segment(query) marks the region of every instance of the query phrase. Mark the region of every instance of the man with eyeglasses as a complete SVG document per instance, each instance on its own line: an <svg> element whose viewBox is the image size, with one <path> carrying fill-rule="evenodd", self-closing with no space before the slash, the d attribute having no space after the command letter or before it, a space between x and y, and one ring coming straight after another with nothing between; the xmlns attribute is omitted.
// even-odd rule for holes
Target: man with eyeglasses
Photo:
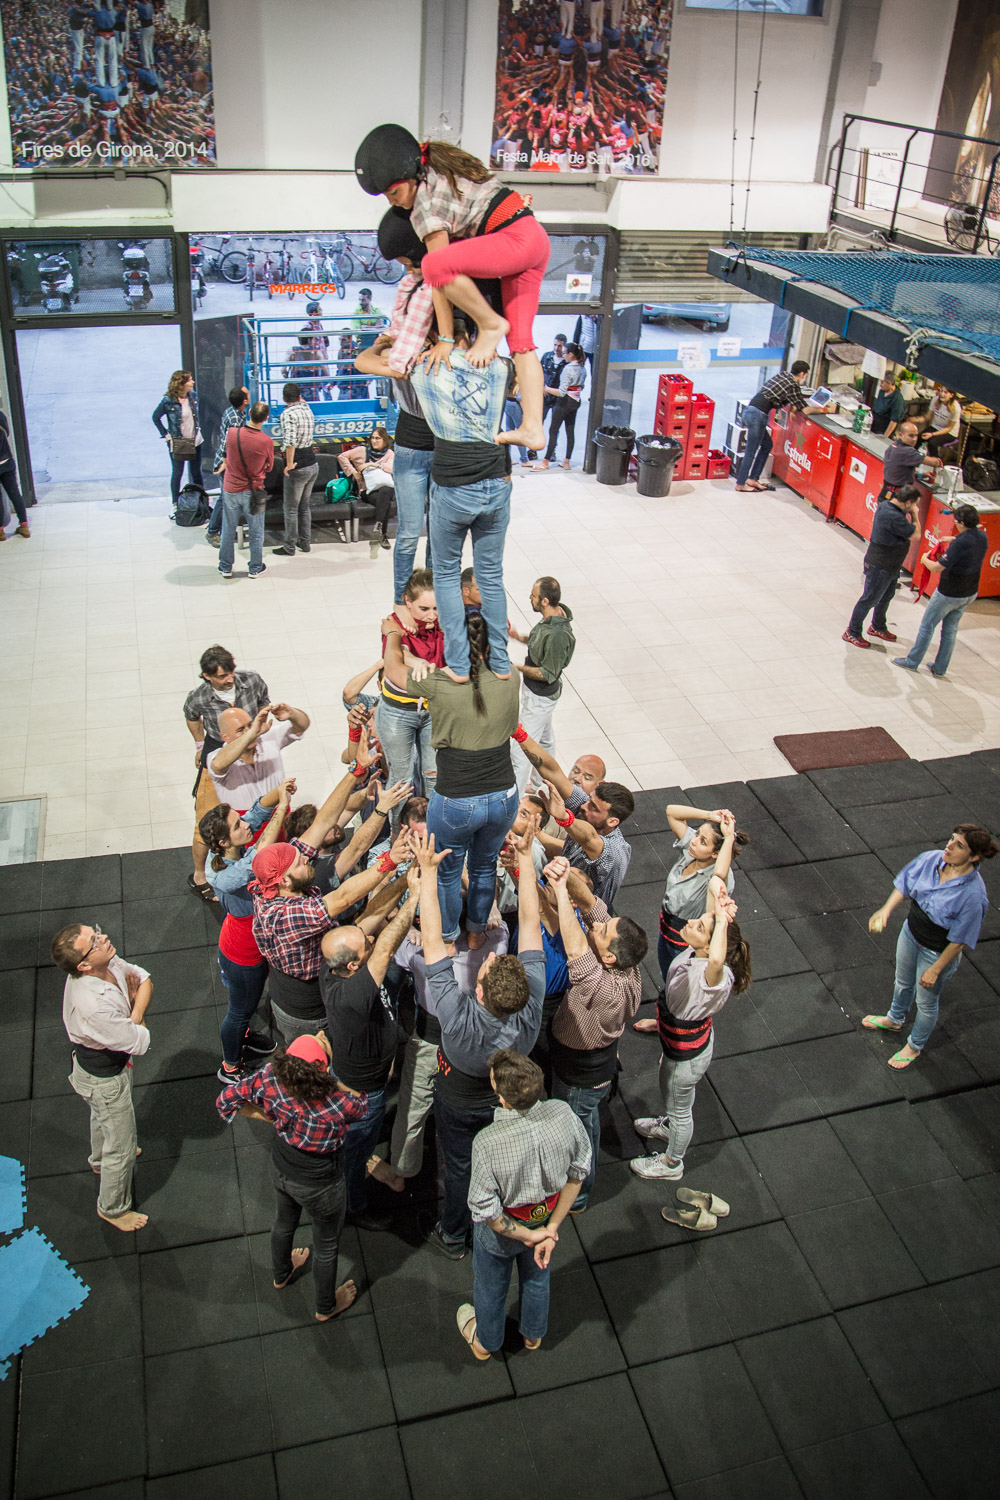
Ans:
<svg viewBox="0 0 1000 1500"><path fill-rule="evenodd" d="M201 839L198 826L205 814L218 804L219 800L206 766L209 755L222 748L223 740L218 723L219 715L232 707L245 710L251 719L270 701L268 686L260 675L248 669L238 669L232 653L220 645L213 645L203 652L200 661L200 683L185 698L184 715L188 729L196 743L195 826L192 844L193 872L188 878L188 884L203 901L212 904L216 899L206 876L207 848Z"/></svg>
<svg viewBox="0 0 1000 1500"><path fill-rule="evenodd" d="M51 941L52 962L67 975L64 988L63 1022L73 1048L72 1089L89 1104L91 1116L90 1167L100 1178L97 1212L102 1219L126 1233L144 1228L148 1216L132 1210L132 1179L138 1150L132 1096L131 1059L147 1052L151 1035L143 1020L154 990L148 971L119 957L111 940L97 927L75 922L61 929Z"/></svg>

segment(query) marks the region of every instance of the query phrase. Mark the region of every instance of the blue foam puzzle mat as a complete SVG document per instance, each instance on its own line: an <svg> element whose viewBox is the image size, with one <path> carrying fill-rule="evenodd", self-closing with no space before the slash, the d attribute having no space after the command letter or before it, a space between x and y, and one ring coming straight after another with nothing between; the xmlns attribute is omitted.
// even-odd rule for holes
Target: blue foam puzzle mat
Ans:
<svg viewBox="0 0 1000 1500"><path fill-rule="evenodd" d="M15 1159L7 1156L0 1156L0 1234L11 1234L23 1228L25 1209L25 1173L23 1165Z"/></svg>
<svg viewBox="0 0 1000 1500"><path fill-rule="evenodd" d="M0 1283L5 1291L0 1306L0 1361L6 1360L53 1328L82 1306L90 1290L63 1260L38 1228L31 1228L0 1249ZM8 1365L0 1369L0 1378L6 1377Z"/></svg>

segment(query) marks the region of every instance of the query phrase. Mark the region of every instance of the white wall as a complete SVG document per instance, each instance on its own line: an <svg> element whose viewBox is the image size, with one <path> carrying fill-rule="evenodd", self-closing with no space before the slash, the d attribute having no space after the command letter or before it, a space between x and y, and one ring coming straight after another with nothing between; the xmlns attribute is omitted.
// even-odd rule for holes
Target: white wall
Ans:
<svg viewBox="0 0 1000 1500"><path fill-rule="evenodd" d="M935 127L959 0L881 0L881 12L873 59L882 65L879 82L867 90L864 113L873 117L929 127Z"/></svg>

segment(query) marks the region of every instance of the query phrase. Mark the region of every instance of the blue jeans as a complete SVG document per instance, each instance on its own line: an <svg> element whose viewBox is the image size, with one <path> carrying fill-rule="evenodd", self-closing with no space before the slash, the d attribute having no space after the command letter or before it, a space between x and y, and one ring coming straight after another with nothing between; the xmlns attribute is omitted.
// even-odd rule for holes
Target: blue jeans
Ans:
<svg viewBox="0 0 1000 1500"><path fill-rule="evenodd" d="M567 1102L575 1115L581 1121L590 1141L592 1154L590 1168L572 1208L579 1210L586 1206L595 1181L600 1142L600 1106L609 1096L612 1085L611 1080L594 1087L583 1087L566 1084L553 1070L551 1097ZM527 1335L534 1338L539 1335Z"/></svg>
<svg viewBox="0 0 1000 1500"><path fill-rule="evenodd" d="M872 629L884 631L888 630L886 613L898 586L898 569L884 569L865 565L863 592L854 607L848 627L849 632L856 637L861 637L867 613L872 610Z"/></svg>
<svg viewBox="0 0 1000 1500"><path fill-rule="evenodd" d="M523 418L522 408L520 402L509 398L505 403L505 430L514 430L521 425ZM522 462L527 462L535 457L534 450L530 450L517 444Z"/></svg>
<svg viewBox="0 0 1000 1500"><path fill-rule="evenodd" d="M397 513L397 528L393 556L394 602L402 602L404 588L415 567L416 553L428 510L430 489L430 472L434 453L396 445L392 477L395 482ZM431 542L428 529L428 538L425 553L425 568L432 568Z"/></svg>
<svg viewBox="0 0 1000 1500"><path fill-rule="evenodd" d="M376 708L375 729L387 757L389 768L389 786L398 781L413 782L415 793L430 796L436 775L436 755L431 742L431 720L428 710L410 710L398 708L388 702L384 697L380 697ZM398 817L394 814L393 827L398 823Z"/></svg>
<svg viewBox="0 0 1000 1500"><path fill-rule="evenodd" d="M928 600L917 636L907 656L902 659L902 664L913 669L918 667L929 646L936 626L941 622L941 634L936 657L931 669L938 676L944 676L948 669L956 641L960 619L966 608L978 596L974 595L953 598L942 595L939 588Z"/></svg>
<svg viewBox="0 0 1000 1500"><path fill-rule="evenodd" d="M502 568L504 540L509 520L511 483L504 477L467 485L442 487L431 479L430 534L435 562L435 594L440 621L445 635L446 665L460 678L469 674L469 656L465 606L461 594L462 549L467 534L472 537L474 573L482 598L482 614L488 628L491 670L498 675L507 675L511 669L507 648L507 603Z"/></svg>
<svg viewBox="0 0 1000 1500"><path fill-rule="evenodd" d="M924 988L919 981L925 970L937 961L940 955L932 950L918 944L905 922L897 939L895 981L893 999L887 1016L895 1025L902 1026L915 1000L917 1009L917 1019L908 1039L910 1047L919 1052L923 1050L937 1022L940 996L945 985L959 965L960 955L944 971L932 989Z"/></svg>
<svg viewBox="0 0 1000 1500"><path fill-rule="evenodd" d="M243 1044L252 1018L261 999L268 972L268 964L263 961L259 965L248 966L235 963L220 952L218 958L220 969L227 988L228 1008L220 1027L224 1061L229 1067L239 1064Z"/></svg>
<svg viewBox="0 0 1000 1500"><path fill-rule="evenodd" d="M213 505L207 529L207 534L220 536L224 511L223 491L221 490Z"/></svg>
<svg viewBox="0 0 1000 1500"><path fill-rule="evenodd" d="M203 478L201 464L202 444L198 444L193 456L189 458L171 456L171 497L175 507L177 503L185 464L187 464L190 482L203 488Z"/></svg>
<svg viewBox="0 0 1000 1500"><path fill-rule="evenodd" d="M367 1113L363 1119L352 1121L348 1128L344 1139L345 1167L347 1194L347 1213L363 1213L367 1206L367 1178L366 1165L377 1143L385 1111L385 1088L367 1091Z"/></svg>
<svg viewBox="0 0 1000 1500"><path fill-rule="evenodd" d="M745 450L736 476L737 484L742 485L749 479L757 479L760 475L773 446L767 414L752 406L745 406L743 416L743 423L747 433Z"/></svg>
<svg viewBox="0 0 1000 1500"><path fill-rule="evenodd" d="M234 564L236 533L241 514L247 517L250 552L249 573L254 574L263 570L263 550L265 523L265 514L250 515L251 492L230 493L223 490L223 509L222 530L219 554L219 571L223 573L231 572Z"/></svg>
<svg viewBox="0 0 1000 1500"><path fill-rule="evenodd" d="M485 1224L477 1223L474 1228L473 1251L474 1287L473 1298L476 1315L476 1336L483 1348L495 1353L501 1349L504 1337L506 1300L513 1269L517 1264L520 1296L519 1330L523 1338L534 1341L543 1337L547 1330L549 1299L549 1268L540 1268L535 1261L533 1248L509 1237L497 1234Z"/></svg>
<svg viewBox="0 0 1000 1500"><path fill-rule="evenodd" d="M451 1243L465 1243L471 1222L468 1202L471 1174L472 1143L477 1133L494 1122L494 1110L461 1110L453 1106L435 1087L434 1102L435 1133L443 1169L443 1202L438 1227L443 1239Z"/></svg>
<svg viewBox="0 0 1000 1500"><path fill-rule="evenodd" d="M427 819L428 833L434 834L436 850L451 849L438 868L438 889L445 941L456 940L460 931L462 867L468 859L467 932L484 932L495 896L497 860L502 843L516 816L518 805L517 787L515 783L509 789L467 798L448 798L433 790L430 796Z"/></svg>

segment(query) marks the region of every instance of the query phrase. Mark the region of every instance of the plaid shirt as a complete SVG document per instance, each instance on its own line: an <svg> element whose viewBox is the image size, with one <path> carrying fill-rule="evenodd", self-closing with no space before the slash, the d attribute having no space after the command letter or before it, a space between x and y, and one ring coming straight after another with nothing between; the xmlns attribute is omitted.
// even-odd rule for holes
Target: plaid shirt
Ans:
<svg viewBox="0 0 1000 1500"><path fill-rule="evenodd" d="M573 866L589 874L594 884L594 896L608 905L612 905L629 867L632 851L631 846L625 839L619 826L609 833L601 835L603 848L595 860L588 858L581 846L567 834L564 851ZM588 800L581 788L574 786L572 793L565 800L566 809L577 814Z"/></svg>
<svg viewBox="0 0 1000 1500"><path fill-rule="evenodd" d="M418 237L425 242L429 234L445 230L451 239L466 238L474 236L501 184L491 177L485 183L474 183L469 179L461 178L460 196L454 193L446 176L428 166L425 180L419 184L411 213L411 225Z"/></svg>
<svg viewBox="0 0 1000 1500"><path fill-rule="evenodd" d="M268 686L261 676L254 671L237 669L234 674L235 697L233 705L217 696L211 684L202 679L197 687L191 691L185 699L183 711L185 719L192 722L201 720L206 735L219 740L217 721L219 713L233 706L243 709L251 718L270 701Z"/></svg>
<svg viewBox="0 0 1000 1500"><path fill-rule="evenodd" d="M388 332L394 341L387 357L390 367L396 375L403 377L408 375L416 359L423 349L433 318L432 290L418 273L410 272L405 275L398 286Z"/></svg>
<svg viewBox="0 0 1000 1500"><path fill-rule="evenodd" d="M252 931L259 950L267 962L288 976L305 981L317 979L321 966L321 936L336 924L328 912L320 894L320 888L314 884L303 896L278 896L264 900L250 886L254 904ZM291 839L292 846L312 863L318 856L318 850L297 839Z"/></svg>
<svg viewBox="0 0 1000 1500"><path fill-rule="evenodd" d="M280 420L281 442L282 447L304 448L312 445L314 433L314 420L312 410L305 401L300 400L285 407L282 412Z"/></svg>
<svg viewBox="0 0 1000 1500"><path fill-rule="evenodd" d="M544 1100L524 1112L501 1108L495 1111L494 1123L479 1132L473 1140L468 1205L474 1222L487 1223L498 1217L503 1208L537 1203L562 1190L568 1180L584 1181L590 1167L592 1151L586 1132L569 1105L560 1100Z"/></svg>
<svg viewBox="0 0 1000 1500"><path fill-rule="evenodd" d="M552 1034L563 1046L585 1051L607 1048L620 1038L626 1024L635 1014L641 999L642 980L639 965L628 969L608 968L599 961L588 944L584 954L568 962L570 985L553 1020ZM610 914L604 902L596 899L592 910L583 917L586 928L607 921Z"/></svg>
<svg viewBox="0 0 1000 1500"><path fill-rule="evenodd" d="M228 432L233 428L245 426L248 418L249 404L238 410L231 405L226 408L221 419L219 439L214 460L214 468L218 469L224 461L226 440Z"/></svg>
<svg viewBox="0 0 1000 1500"><path fill-rule="evenodd" d="M436 438L454 442L481 442L493 444L502 424L511 365L505 358L496 358L482 370L471 366L460 351L450 355L451 370L442 364L432 376L423 365L414 369L410 378L426 420Z"/></svg>
<svg viewBox="0 0 1000 1500"><path fill-rule="evenodd" d="M318 1155L329 1154L340 1148L350 1124L365 1117L367 1110L367 1096L363 1093L357 1096L336 1090L322 1099L306 1101L294 1098L285 1091L274 1074L273 1065L268 1063L256 1073L226 1087L217 1099L217 1109L224 1121L230 1123L243 1105L250 1104L263 1111L274 1124L279 1137L293 1148Z"/></svg>
<svg viewBox="0 0 1000 1500"><path fill-rule="evenodd" d="M767 413L774 409L787 405L798 411L804 410L807 402L798 383L786 372L781 372L763 386L752 399L749 404Z"/></svg>

